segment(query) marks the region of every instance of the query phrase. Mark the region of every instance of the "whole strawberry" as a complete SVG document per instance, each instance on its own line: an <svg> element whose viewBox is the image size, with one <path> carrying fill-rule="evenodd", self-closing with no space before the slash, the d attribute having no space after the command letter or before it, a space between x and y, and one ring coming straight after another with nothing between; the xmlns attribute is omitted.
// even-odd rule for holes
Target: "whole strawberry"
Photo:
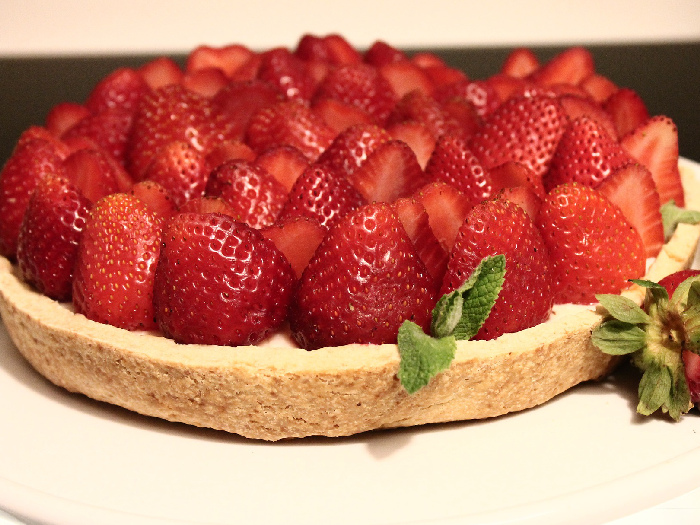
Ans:
<svg viewBox="0 0 700 525"><path fill-rule="evenodd" d="M84 227L78 250L73 283L73 303L77 312L92 320L130 330L155 329L153 302L153 283L160 250L162 223L144 203L134 196L120 193L116 193L103 198L94 205Z"/></svg>
<svg viewBox="0 0 700 525"><path fill-rule="evenodd" d="M82 193L65 178L50 173L40 181L30 200L20 229L17 253L17 262L23 279L47 296L60 301L68 300L71 296L73 272L80 235L85 224L91 203Z"/></svg>
<svg viewBox="0 0 700 525"><path fill-rule="evenodd" d="M540 234L532 221L522 208L504 199L495 199L476 205L471 211L459 231L446 270L439 296L457 290L485 257L503 254L506 260L505 282L498 298L484 324L476 335L475 339L493 339L505 333L516 332L543 322L548 317L554 299L548 251Z"/></svg>
<svg viewBox="0 0 700 525"><path fill-rule="evenodd" d="M660 410L677 420L700 401L700 308L700 270L683 270L667 276L656 283L638 280L634 282L646 289L646 297L641 307L631 299L614 295L601 294L596 297L608 312L608 318L593 332L592 341L601 351L613 355L630 355L633 363L643 372L638 391L639 401L636 411L645 416Z"/></svg>
<svg viewBox="0 0 700 525"><path fill-rule="evenodd" d="M222 214L181 213L174 216L166 228L163 237L163 246L156 274L154 303L159 327L165 335L181 343L225 345L254 345L278 328L285 320L295 278L291 265L274 244L257 231Z"/></svg>
<svg viewBox="0 0 700 525"><path fill-rule="evenodd" d="M290 314L290 324L293 336L299 345L309 350L327 346L336 346L354 343L366 344L395 343L400 325L407 319L427 329L431 319L431 311L435 303L435 290L432 278L421 261L403 227L388 205L379 203L364 206L347 215L327 234L303 273Z"/></svg>
<svg viewBox="0 0 700 525"><path fill-rule="evenodd" d="M552 259L555 296L555 303L572 303L583 304L595 302L595 293L618 293L628 286L628 280L641 277L646 271L646 258L645 249L641 236L627 220L619 209L597 191L577 183L559 185L549 193L542 204L536 223L542 234Z"/></svg>

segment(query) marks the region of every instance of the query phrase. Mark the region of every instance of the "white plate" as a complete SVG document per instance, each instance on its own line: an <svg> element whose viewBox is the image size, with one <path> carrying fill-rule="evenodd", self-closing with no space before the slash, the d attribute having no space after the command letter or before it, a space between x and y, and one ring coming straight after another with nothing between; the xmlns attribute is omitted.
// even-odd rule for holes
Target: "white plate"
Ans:
<svg viewBox="0 0 700 525"><path fill-rule="evenodd" d="M496 419L372 433L341 439L307 439L271 444L148 418L59 389L41 378L22 358L0 326L0 507L24 519L55 525L200 523L385 525L392 524L538 524L595 525L656 505L700 486L700 418L695 414L676 424L663 418L635 416L637 372L627 367L605 382L580 386L536 409Z"/></svg>

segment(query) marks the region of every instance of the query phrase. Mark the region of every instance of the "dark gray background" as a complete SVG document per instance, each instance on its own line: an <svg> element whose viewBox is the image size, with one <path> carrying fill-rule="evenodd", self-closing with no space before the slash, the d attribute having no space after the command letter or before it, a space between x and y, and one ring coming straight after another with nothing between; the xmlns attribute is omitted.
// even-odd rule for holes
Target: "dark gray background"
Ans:
<svg viewBox="0 0 700 525"><path fill-rule="evenodd" d="M635 89L645 101L651 114L663 114L673 118L679 129L680 154L700 162L700 42L689 43L625 45L599 45L587 46L594 55L598 72L607 76L620 86ZM153 58L152 56L91 56L83 57L0 58L0 165L8 157L19 134L31 124L42 124L49 109L60 101L82 102L95 84L104 76L119 66L137 66ZM435 49L429 50L439 54L452 66L462 69L472 78L483 78L497 72L511 48L466 48L462 49ZM543 62L565 47L532 47ZM174 56L179 63L184 63L184 56Z"/></svg>

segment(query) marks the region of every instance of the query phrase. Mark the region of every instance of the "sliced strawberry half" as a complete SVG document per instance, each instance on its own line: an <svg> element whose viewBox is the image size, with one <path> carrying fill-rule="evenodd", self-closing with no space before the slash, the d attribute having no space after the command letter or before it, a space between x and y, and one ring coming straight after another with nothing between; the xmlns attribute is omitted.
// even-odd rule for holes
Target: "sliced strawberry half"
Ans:
<svg viewBox="0 0 700 525"><path fill-rule="evenodd" d="M431 227L436 237L447 253L451 251L458 231L472 207L471 200L456 188L444 182L434 182L426 185L414 193L413 197L424 206L428 214Z"/></svg>
<svg viewBox="0 0 700 525"><path fill-rule="evenodd" d="M634 90L627 88L621 88L609 97L605 102L603 106L604 110L610 114L616 129L618 137L623 137L648 120L650 116L645 103L639 95Z"/></svg>
<svg viewBox="0 0 700 525"><path fill-rule="evenodd" d="M261 229L263 236L272 241L280 252L285 256L290 263L297 279L301 278L303 272L328 231L315 220L308 217L293 217Z"/></svg>
<svg viewBox="0 0 700 525"><path fill-rule="evenodd" d="M541 66L538 58L532 50L528 48L521 47L515 49L510 52L502 64L500 72L505 75L516 78L525 78L533 73Z"/></svg>
<svg viewBox="0 0 700 525"><path fill-rule="evenodd" d="M578 85L596 71L593 58L590 51L582 47L572 47L561 52L544 64L530 75L528 79L540 85L549 86L560 84Z"/></svg>

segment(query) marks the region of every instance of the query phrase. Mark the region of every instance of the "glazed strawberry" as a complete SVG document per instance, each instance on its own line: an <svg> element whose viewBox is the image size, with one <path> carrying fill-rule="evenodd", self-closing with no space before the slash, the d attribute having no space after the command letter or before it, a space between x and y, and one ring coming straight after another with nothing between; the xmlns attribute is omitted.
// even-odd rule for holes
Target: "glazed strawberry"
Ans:
<svg viewBox="0 0 700 525"><path fill-rule="evenodd" d="M232 207L236 214L237 220L257 229L273 224L281 211L287 197L287 193L284 187L273 177L263 169L245 161L229 161L216 168L211 174L206 185L205 195L209 196L220 197Z"/></svg>
<svg viewBox="0 0 700 525"><path fill-rule="evenodd" d="M163 246L156 273L154 301L158 326L165 335L181 343L228 345L254 345L278 328L285 319L294 281L294 275L290 264L274 245L257 231L225 215L213 214L179 213L172 218L163 234Z"/></svg>
<svg viewBox="0 0 700 525"><path fill-rule="evenodd" d="M93 141L100 147L111 154L116 160L122 164L126 163L126 152L133 122L133 112L117 107L88 115L63 133L61 137L65 142L75 138L86 137Z"/></svg>
<svg viewBox="0 0 700 525"><path fill-rule="evenodd" d="M204 157L201 152L196 149L190 143L176 140L165 145L154 154L150 163L144 174L144 179L156 182L164 186L177 208L190 199L203 195L209 175Z"/></svg>
<svg viewBox="0 0 700 525"><path fill-rule="evenodd" d="M610 115L614 123L618 137L623 137L646 122L650 116L645 103L642 99L634 90L627 88L621 88L611 95L605 102L603 106L604 110Z"/></svg>
<svg viewBox="0 0 700 525"><path fill-rule="evenodd" d="M548 247L552 261L555 297L555 303L572 303L583 304L595 302L595 293L618 293L628 286L628 280L642 277L646 269L646 253L641 237L618 208L597 191L577 183L569 183L557 187L550 191L543 203L536 222Z"/></svg>
<svg viewBox="0 0 700 525"><path fill-rule="evenodd" d="M237 70L243 66L255 53L245 46L237 44L223 46L217 47L202 45L198 46L189 53L186 60L185 71L187 73L215 68L219 70L224 74L226 78L231 78Z"/></svg>
<svg viewBox="0 0 700 525"><path fill-rule="evenodd" d="M246 142L255 150L260 152L271 147L287 144L297 148L311 161L315 161L322 152L331 144L335 134L320 117L311 111L307 106L295 101L287 101L263 108L254 113L249 122L246 134Z"/></svg>
<svg viewBox="0 0 700 525"><path fill-rule="evenodd" d="M459 133L446 133L439 139L425 169L426 176L433 181L441 181L450 184L462 192L469 200L472 206L490 197L493 191L488 174L479 160L469 148L466 141Z"/></svg>
<svg viewBox="0 0 700 525"><path fill-rule="evenodd" d="M416 253L401 223L386 204L366 205L346 216L325 237L303 274L290 313L290 324L293 336L300 346L309 350L327 346L335 346L354 343L367 344L395 343L399 327L403 321L408 319L425 328L429 325L435 297L432 279Z"/></svg>
<svg viewBox="0 0 700 525"><path fill-rule="evenodd" d="M370 116L373 122L380 124L384 123L397 102L391 86L381 74L374 67L364 64L353 64L339 67L331 70L318 87L314 96L314 100L332 99L337 100L358 108Z"/></svg>
<svg viewBox="0 0 700 525"><path fill-rule="evenodd" d="M447 266L448 254L437 238L430 224L430 219L424 205L414 198L408 197L398 199L391 205L394 212L401 222L406 232L413 244L419 257L434 280L437 288L441 283Z"/></svg>
<svg viewBox="0 0 700 525"><path fill-rule="evenodd" d="M548 96L512 97L505 102L486 119L482 128L474 134L469 143L469 147L480 160L486 169L511 161L519 162L540 176L545 173L565 128L566 118L564 110L556 100Z"/></svg>
<svg viewBox="0 0 700 525"><path fill-rule="evenodd" d="M617 140L611 137L600 126L596 121L587 117L580 117L569 125L563 135L552 159L550 168L544 179L546 190L561 184L574 181L590 187L595 188L615 170L635 160L621 147Z"/></svg>
<svg viewBox="0 0 700 525"><path fill-rule="evenodd" d="M60 301L70 300L74 267L79 239L88 214L91 203L65 178L48 173L38 184L28 204L18 238L17 261L23 279L32 285L44 295Z"/></svg>
<svg viewBox="0 0 700 525"><path fill-rule="evenodd" d="M494 193L499 190L506 188L511 188L526 187L535 194L538 198L543 199L545 195L542 179L531 170L525 166L516 162L511 161L491 168L488 173L488 179Z"/></svg>
<svg viewBox="0 0 700 525"><path fill-rule="evenodd" d="M98 148L87 148L77 150L67 157L63 164L63 171L70 182L80 189L83 196L93 203L110 194L121 191L126 191L131 185L131 181L121 165L116 162L109 154Z"/></svg>
<svg viewBox="0 0 700 525"><path fill-rule="evenodd" d="M500 72L505 75L516 78L525 78L537 70L540 66L539 60L532 50L528 48L516 48L510 52L502 64Z"/></svg>
<svg viewBox="0 0 700 525"><path fill-rule="evenodd" d="M448 254L452 249L457 233L473 205L471 199L453 186L444 182L434 182L426 185L415 192L412 196L424 206L428 214L431 227L438 240Z"/></svg>
<svg viewBox="0 0 700 525"><path fill-rule="evenodd" d="M72 102L61 102L52 107L45 119L45 127L56 137L61 137L65 132L91 113L84 105Z"/></svg>
<svg viewBox="0 0 700 525"><path fill-rule="evenodd" d="M561 84L577 85L587 78L595 72L594 60L591 54L587 49L580 47L573 47L563 51L544 64L530 75L529 79L541 85L550 86Z"/></svg>
<svg viewBox="0 0 700 525"><path fill-rule="evenodd" d="M387 121L387 125L408 121L414 121L422 123L429 129L433 136L437 139L447 132L455 132L461 129L460 124L449 114L444 111L440 104L432 96L428 95L421 91L411 91L402 97L396 104Z"/></svg>
<svg viewBox="0 0 700 525"><path fill-rule="evenodd" d="M91 113L95 114L116 108L128 113L134 113L141 98L150 89L141 75L136 70L129 68L118 68L105 77L93 88L85 102L85 106Z"/></svg>
<svg viewBox="0 0 700 525"><path fill-rule="evenodd" d="M412 149L405 142L391 140L378 146L358 169L346 176L349 181L368 203L375 202L391 202L400 197L408 196L429 181L422 170Z"/></svg>
<svg viewBox="0 0 700 525"><path fill-rule="evenodd" d="M656 116L651 118L621 139L621 147L649 170L653 176L662 204L672 200L680 207L684 207L684 194L678 166L678 132L674 123L670 118L663 116Z"/></svg>
<svg viewBox="0 0 700 525"><path fill-rule="evenodd" d="M68 154L67 149L59 147L56 142L39 139L20 138L18 144L0 172L0 253L5 256L14 257L17 246L17 240L22 219L32 193L41 179L48 173L59 175L64 174L63 157Z"/></svg>
<svg viewBox="0 0 700 525"><path fill-rule="evenodd" d="M127 157L127 164L134 179L142 180L153 157L160 148L175 140L187 142L199 151L206 153L218 142L235 138L232 134L232 129L221 116L215 115L211 102L205 98L188 91L180 85L175 84L153 91L142 98L134 119Z"/></svg>
<svg viewBox="0 0 700 525"><path fill-rule="evenodd" d="M450 100L458 99L465 100L470 103L479 117L485 117L494 111L501 103L505 98L502 99L491 83L481 80L459 80L459 81L437 88L433 94L434 98L442 104L446 104Z"/></svg>
<svg viewBox="0 0 700 525"><path fill-rule="evenodd" d="M530 218L520 207L502 198L481 203L472 209L458 232L439 295L448 293L460 287L485 256L504 254L506 259L506 271L504 285L489 316L474 338L478 339L493 339L505 333L516 332L543 322L549 315L554 298L550 262L547 249L539 232Z"/></svg>
<svg viewBox="0 0 700 525"><path fill-rule="evenodd" d="M433 134L424 124L414 121L406 121L386 126L386 130L393 139L402 141L409 145L415 154L421 168L425 168L436 146L436 139Z"/></svg>
<svg viewBox="0 0 700 525"><path fill-rule="evenodd" d="M317 221L308 217L298 216L278 221L273 225L260 230L264 237L272 241L277 248L286 258L290 263L297 279L301 277L304 270L327 232L327 228L323 226Z"/></svg>
<svg viewBox="0 0 700 525"><path fill-rule="evenodd" d="M617 129L613 120L609 113L602 108L599 104L590 99L578 95L568 94L557 97L560 103L571 121L573 121L580 117L585 116L595 121L611 138L616 139L619 137Z"/></svg>
<svg viewBox="0 0 700 525"><path fill-rule="evenodd" d="M539 213L542 203L542 198L528 185L511 187L504 187L496 194L495 198L499 199L503 199L515 204L524 210L531 220L535 221Z"/></svg>
<svg viewBox="0 0 700 525"><path fill-rule="evenodd" d="M274 177L289 191L293 186L298 177L309 167L309 161L299 149L289 145L274 146L261 152L254 160L254 164L261 167Z"/></svg>
<svg viewBox="0 0 700 525"><path fill-rule="evenodd" d="M375 150L381 145L392 138L385 129L373 124L353 126L338 134L329 146L317 160L318 164L327 166L337 173L349 175L358 169Z"/></svg>
<svg viewBox="0 0 700 525"><path fill-rule="evenodd" d="M130 330L155 329L153 301L153 283L160 250L162 223L140 200L133 196L117 192L102 199L94 205L84 227L78 250L73 283L73 304L77 312L95 321Z"/></svg>
<svg viewBox="0 0 700 525"><path fill-rule="evenodd" d="M313 219L325 228L329 228L347 214L365 203L362 197L346 178L339 176L326 166L320 165L310 165L298 178L290 191L279 217L283 221L296 217L307 217Z"/></svg>
<svg viewBox="0 0 700 525"><path fill-rule="evenodd" d="M642 237L646 252L646 257L656 257L664 243L664 229L660 209L661 205L659 196L651 174L642 164L630 164L615 171L597 188L599 192L619 208L627 219Z"/></svg>
<svg viewBox="0 0 700 525"><path fill-rule="evenodd" d="M213 111L221 115L227 122L231 130L231 136L237 138L243 138L251 116L260 109L282 101L283 97L275 87L259 79L247 81L230 82L219 91L212 99Z"/></svg>
<svg viewBox="0 0 700 525"><path fill-rule="evenodd" d="M261 62L258 72L258 78L276 87L287 99L308 102L312 97L315 87L315 83L306 68L304 62L285 48L280 47L269 50L261 54Z"/></svg>

